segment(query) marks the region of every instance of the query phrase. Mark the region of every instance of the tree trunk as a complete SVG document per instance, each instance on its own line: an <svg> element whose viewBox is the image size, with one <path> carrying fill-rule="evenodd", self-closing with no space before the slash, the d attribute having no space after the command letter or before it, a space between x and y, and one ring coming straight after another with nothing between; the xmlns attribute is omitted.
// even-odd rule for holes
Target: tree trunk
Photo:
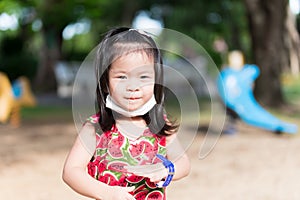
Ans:
<svg viewBox="0 0 300 200"><path fill-rule="evenodd" d="M57 62L61 57L61 50L63 38L62 37L62 32L64 28L70 21L68 13L73 11L72 4L66 1L62 0L42 0L37 8L37 16L43 21L42 32L43 41L42 47L40 53L40 61L38 70L35 82L36 82L36 89L43 92L56 91L57 86L55 74L55 66Z"/></svg>
<svg viewBox="0 0 300 200"><path fill-rule="evenodd" d="M297 77L299 76L300 68L300 39L298 31L296 27L296 21L295 17L291 12L289 8L288 10L288 16L286 22L286 32L287 36L286 37L285 36L288 49L287 50L289 54L290 68L285 69L286 71L291 73L292 74Z"/></svg>
<svg viewBox="0 0 300 200"><path fill-rule="evenodd" d="M61 55L61 49L62 39L61 32L59 31L55 31L55 29L46 27L45 29L44 27L42 34L44 38L44 43L41 50L40 55L40 66L39 66L37 75L36 80L36 89L39 91L47 92L56 90L57 86L55 74L55 66Z"/></svg>
<svg viewBox="0 0 300 200"><path fill-rule="evenodd" d="M132 25L132 21L135 16L136 12L139 10L140 6L139 2L132 0L128 0L123 2L123 7L121 20L121 24L130 27Z"/></svg>
<svg viewBox="0 0 300 200"><path fill-rule="evenodd" d="M286 50L284 39L285 22L287 17L287 12L288 0L244 0L247 10L252 42L253 53L255 62L261 70L261 74L257 80L255 89L255 93L260 103L273 107L278 106L284 103L284 100L281 88L280 76L282 69L288 66L288 62L289 56Z"/></svg>

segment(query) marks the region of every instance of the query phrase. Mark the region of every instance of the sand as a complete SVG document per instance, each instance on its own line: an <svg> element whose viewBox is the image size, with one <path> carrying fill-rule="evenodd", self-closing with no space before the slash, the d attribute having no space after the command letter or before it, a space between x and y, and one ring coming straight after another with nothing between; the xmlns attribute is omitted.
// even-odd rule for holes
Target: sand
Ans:
<svg viewBox="0 0 300 200"><path fill-rule="evenodd" d="M192 163L192 169L189 176L181 180L174 182L167 188L168 200L189 200L193 199L228 200L300 200L300 136L296 135L283 134L279 135L248 126L240 122L238 126L239 132L233 135L222 135L211 153L204 158L200 159L199 154L201 146L204 140L204 134L199 131L192 144L187 151ZM88 199L72 191L61 179L61 174L64 161L71 146L76 136L76 130L73 123L69 121L58 123L54 121L43 121L41 122L24 122L20 128L13 128L6 125L0 125L0 199L11 200L21 199L28 200L76 200Z"/></svg>

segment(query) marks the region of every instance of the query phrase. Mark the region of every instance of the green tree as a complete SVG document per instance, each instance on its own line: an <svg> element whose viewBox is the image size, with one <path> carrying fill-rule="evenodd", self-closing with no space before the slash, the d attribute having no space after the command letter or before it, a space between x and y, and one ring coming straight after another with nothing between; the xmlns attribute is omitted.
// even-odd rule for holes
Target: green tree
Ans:
<svg viewBox="0 0 300 200"><path fill-rule="evenodd" d="M36 79L36 84L40 86L40 89L48 91L56 89L56 80L54 72L54 68L58 60L62 59L62 48L63 40L62 33L65 27L70 23L74 23L81 18L85 17L90 15L94 17L100 17L102 14L102 8L97 1L84 1L76 0L78 1L68 0L43 0L41 1L35 1L36 17L42 21L42 27L41 32L43 40L40 53L40 63L37 74Z"/></svg>
<svg viewBox="0 0 300 200"><path fill-rule="evenodd" d="M133 0L124 1L120 0L103 0L99 1L89 0L81 1L83 0L30 0L26 1L16 0L3 0L0 4L0 10L10 12L16 12L17 8L19 13L26 9L31 11L31 18L24 23L21 23L20 34L27 37L23 37L24 41L28 39L31 35L28 31L28 27L31 27L32 22L37 19L41 20L42 26L40 33L42 37L42 43L38 53L40 57L38 70L36 78L36 85L42 90L54 90L56 87L56 81L54 71L55 63L62 58L62 45L64 41L62 35L64 28L68 25L84 18L89 18L92 22L92 32L95 32L96 37L98 37L110 27L120 25L130 25L136 12L140 7L139 1ZM101 38L95 38L97 43Z"/></svg>
<svg viewBox="0 0 300 200"><path fill-rule="evenodd" d="M26 3L26 1L19 2L15 0L7 1L9 0L2 0L0 3L0 13L14 14L19 16L19 26L17 30L11 30L0 32L0 70L6 73L12 81L22 75L27 77L32 80L36 72L37 64L37 57L32 51L30 47L30 39L32 35L32 31L30 26L28 25L28 21L32 20L32 15L29 15L30 11L30 4ZM27 9L22 9L26 7Z"/></svg>
<svg viewBox="0 0 300 200"><path fill-rule="evenodd" d="M219 0L215 1L203 0L199 1L195 0L188 1L180 0L174 0L170 1L165 1L166 9L165 21L167 26L183 32L191 36L204 46L218 65L218 57L212 48L212 44L216 37L221 36L226 40L230 49L241 49L246 55L247 61L257 64L261 71L261 74L256 83L255 93L258 99L264 104L270 106L277 106L285 103L282 92L280 79L283 68L289 68L292 62L291 55L297 55L292 58L298 57L298 62L292 63L299 63L299 33L295 32L295 25L289 24L288 31L286 26L288 5L288 0L268 0L264 1L258 0L246 0L242 1L234 0Z"/></svg>
<svg viewBox="0 0 300 200"><path fill-rule="evenodd" d="M249 53L249 39L244 6L242 2L237 0L218 0L214 1L204 0L199 1L195 0L186 1L180 0L174 0L172 1L166 1L166 4L161 8L165 9L164 19L166 27L182 32L190 36L200 43L205 48L215 61L219 67L227 61L221 59L220 54L214 50L213 45L214 41L218 38L222 38L226 41L229 50L239 49L246 53Z"/></svg>
<svg viewBox="0 0 300 200"><path fill-rule="evenodd" d="M62 37L62 32L67 25L84 18L90 19L92 23L92 33L96 44L100 39L102 33L112 26L125 25L130 25L137 11L144 9L151 10L152 14L163 18L166 27L182 32L194 38L208 51L219 66L224 62L219 55L213 48L213 42L220 37L224 38L230 50L239 49L245 53L248 61L257 64L261 70L261 74L256 84L256 93L259 100L268 105L275 106L284 103L281 87L280 76L283 68L290 68L292 53L299 54L299 34L295 32L295 27L290 24L287 30L286 25L288 0L268 0L264 1L256 0L218 0L214 1L204 0L166 0L162 1L154 0L145 1L133 0L124 1L120 0L48 0L1 0L0 5L0 11L18 12L24 8L31 12L30 17L22 23L19 31L23 41L27 41L32 35L30 24L36 19L40 19L43 25L41 31L43 44L38 53L40 55L38 74L36 79L39 86L49 89L55 89L54 66L58 59L62 59L62 45L64 41ZM295 51L290 51L292 46Z"/></svg>

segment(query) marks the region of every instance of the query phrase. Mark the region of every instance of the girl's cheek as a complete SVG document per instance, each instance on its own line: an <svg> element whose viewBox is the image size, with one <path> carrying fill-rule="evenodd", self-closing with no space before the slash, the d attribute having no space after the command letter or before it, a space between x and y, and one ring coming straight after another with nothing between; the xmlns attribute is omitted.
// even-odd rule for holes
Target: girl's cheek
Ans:
<svg viewBox="0 0 300 200"><path fill-rule="evenodd" d="M124 84L125 86L124 81L123 82L121 81L115 80L111 85L114 90L119 90L125 87Z"/></svg>

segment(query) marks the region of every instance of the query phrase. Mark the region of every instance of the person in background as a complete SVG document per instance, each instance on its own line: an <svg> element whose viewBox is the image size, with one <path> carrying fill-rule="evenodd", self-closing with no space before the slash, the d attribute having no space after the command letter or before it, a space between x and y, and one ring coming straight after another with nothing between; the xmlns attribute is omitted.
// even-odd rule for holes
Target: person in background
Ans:
<svg viewBox="0 0 300 200"><path fill-rule="evenodd" d="M234 50L228 53L228 64L225 69L226 70L228 69L234 72L237 72L243 69L244 65L244 57L242 52L238 50ZM236 124L239 117L237 113L233 110L226 106L226 117L225 126L223 130L223 133L226 134L233 134L237 132Z"/></svg>

